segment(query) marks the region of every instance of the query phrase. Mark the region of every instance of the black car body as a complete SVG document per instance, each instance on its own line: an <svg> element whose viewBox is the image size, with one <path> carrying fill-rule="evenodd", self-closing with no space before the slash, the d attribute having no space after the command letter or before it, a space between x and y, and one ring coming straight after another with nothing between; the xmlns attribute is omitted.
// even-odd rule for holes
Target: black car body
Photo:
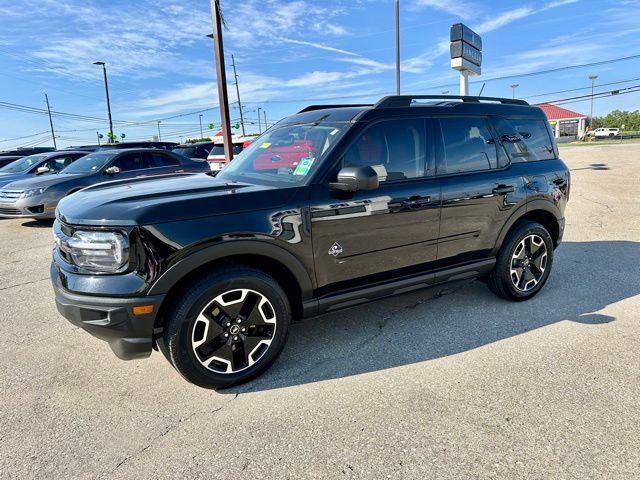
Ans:
<svg viewBox="0 0 640 480"><path fill-rule="evenodd" d="M51 271L58 309L70 321L109 343L121 359L146 357L156 344L186 379L205 387L229 386L257 375L273 361L286 339L288 320L311 316L451 280L482 276L497 295L523 301L539 292L548 277L555 248L561 243L564 227L564 209L569 196L569 172L559 156L543 112L519 100L401 96L384 98L374 106L311 107L283 120L256 141L216 177L205 175L140 180L93 186L60 203L54 228L57 240ZM112 260L108 271L78 255L73 242L90 241L94 235L106 235L116 251L127 252L128 260Z"/></svg>
<svg viewBox="0 0 640 480"><path fill-rule="evenodd" d="M152 149L125 149L123 150L108 150L89 153L83 152L82 159L73 163L56 174L47 176L15 181L5 185L0 190L0 217L12 218L25 217L42 219L53 218L56 206L61 199L90 185L120 179L128 180L138 178L187 172L206 172L208 168L207 162L193 161L167 151Z"/></svg>
<svg viewBox="0 0 640 480"><path fill-rule="evenodd" d="M141 141L137 142L121 142L104 144L99 146L98 150L128 149L137 148L152 148L166 150L171 150L177 146L178 144L174 142L150 141Z"/></svg>

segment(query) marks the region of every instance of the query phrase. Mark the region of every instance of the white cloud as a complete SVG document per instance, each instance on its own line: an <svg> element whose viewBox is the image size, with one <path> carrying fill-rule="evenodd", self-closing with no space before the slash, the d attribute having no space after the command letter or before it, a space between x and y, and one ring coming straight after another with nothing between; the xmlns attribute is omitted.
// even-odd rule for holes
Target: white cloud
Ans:
<svg viewBox="0 0 640 480"><path fill-rule="evenodd" d="M447 0L416 0L415 5L417 7L426 7L445 12L451 15L465 19L472 18L476 15L478 10L477 6L465 1Z"/></svg>
<svg viewBox="0 0 640 480"><path fill-rule="evenodd" d="M517 20L527 17L536 12L531 7L520 7L513 10L503 12L497 15L491 17L479 24L474 26L473 30L480 34L491 32Z"/></svg>
<svg viewBox="0 0 640 480"><path fill-rule="evenodd" d="M333 47L316 42L305 41L301 40L292 39L284 37L275 37L282 42L296 45L307 46L318 49L347 55L357 55L356 53L352 52L346 50Z"/></svg>

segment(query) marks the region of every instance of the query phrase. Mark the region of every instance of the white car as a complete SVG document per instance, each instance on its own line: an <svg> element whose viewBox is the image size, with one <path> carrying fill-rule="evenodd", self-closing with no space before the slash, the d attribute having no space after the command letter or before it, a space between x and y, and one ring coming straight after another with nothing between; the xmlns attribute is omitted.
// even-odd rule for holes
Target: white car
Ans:
<svg viewBox="0 0 640 480"><path fill-rule="evenodd" d="M609 128L601 127L603 128L598 128L596 129L592 132L590 134L595 137L614 137L619 136L619 128Z"/></svg>

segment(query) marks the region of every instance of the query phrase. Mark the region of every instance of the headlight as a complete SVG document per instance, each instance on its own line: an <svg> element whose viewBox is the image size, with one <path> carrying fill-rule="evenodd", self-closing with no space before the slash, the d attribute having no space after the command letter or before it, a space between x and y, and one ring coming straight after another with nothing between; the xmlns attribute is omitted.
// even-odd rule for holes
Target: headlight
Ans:
<svg viewBox="0 0 640 480"><path fill-rule="evenodd" d="M24 190L20 198L27 198L35 196L40 195L48 188L46 187L42 187L40 188Z"/></svg>
<svg viewBox="0 0 640 480"><path fill-rule="evenodd" d="M114 232L84 231L76 231L71 238L66 241L66 249L74 264L78 266L93 270L107 272L117 272L123 269L127 264L129 257L129 242L126 236L122 234Z"/></svg>

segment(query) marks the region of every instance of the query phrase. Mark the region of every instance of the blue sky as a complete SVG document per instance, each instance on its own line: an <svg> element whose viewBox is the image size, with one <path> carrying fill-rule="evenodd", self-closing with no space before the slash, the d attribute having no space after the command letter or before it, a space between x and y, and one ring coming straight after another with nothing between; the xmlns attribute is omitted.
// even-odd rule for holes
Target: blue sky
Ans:
<svg viewBox="0 0 640 480"><path fill-rule="evenodd" d="M211 41L203 36L212 30L208 1L180 0L109 0L0 0L0 101L45 109L44 92L48 93L53 110L92 117L85 119L55 117L54 122L61 146L95 142L96 132L107 133L106 112L101 69L91 64L98 59L107 62L115 132L131 139L150 139L157 131L156 120L160 120L163 141L199 135L198 112L202 109L204 125L219 121ZM257 131L257 107L264 109L270 122L314 103L371 102L395 91L394 52L394 6L391 0L316 1L312 0L221 0L228 25L224 37L229 70L231 53L236 57L241 92L250 131ZM484 80L640 54L640 0L619 1L541 0L533 1L401 0L402 72L403 93L458 93L458 74L449 67L448 34L451 24L462 21L483 35L483 76L473 78L469 93L477 95ZM516 94L532 103L589 94L589 75L597 73L596 91L640 85L640 58L626 61L547 74L487 81L483 96L511 96L512 83L519 83ZM0 108L0 149L35 143L47 145L48 117ZM594 113L599 116L613 109L640 109L640 92L595 101ZM589 100L563 106L588 114ZM624 82L609 86L597 87L598 83ZM230 86L230 100L236 101L235 90ZM232 118L238 118L238 108L231 108ZM583 89L565 93L553 92Z"/></svg>

